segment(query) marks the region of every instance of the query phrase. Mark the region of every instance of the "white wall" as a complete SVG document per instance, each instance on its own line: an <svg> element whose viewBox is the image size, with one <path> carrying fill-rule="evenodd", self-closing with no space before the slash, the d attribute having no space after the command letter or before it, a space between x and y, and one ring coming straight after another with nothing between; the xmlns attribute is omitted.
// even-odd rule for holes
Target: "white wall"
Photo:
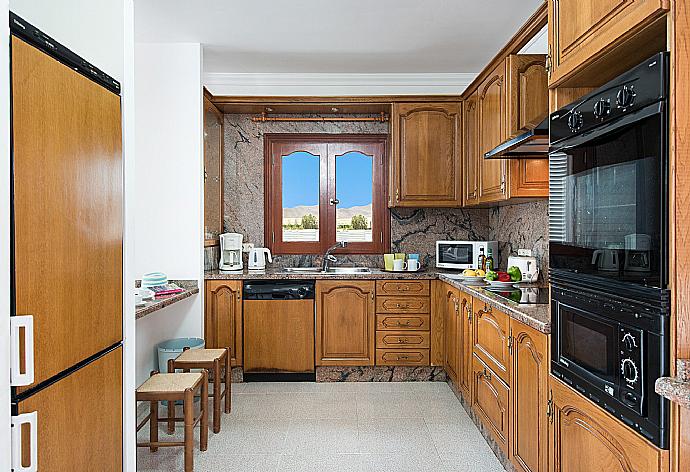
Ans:
<svg viewBox="0 0 690 472"><path fill-rule="evenodd" d="M519 52L521 54L548 54L548 25L542 28Z"/></svg>
<svg viewBox="0 0 690 472"><path fill-rule="evenodd" d="M4 451L9 451L10 445L10 396L9 373L10 364L9 357L9 315L10 309L9 246L10 227L9 210L10 206L9 193L9 136L10 109L9 102L9 32L8 28L9 16L9 4L7 0L0 0L0 179L1 183L0 188L0 452L0 471L10 471L10 456Z"/></svg>
<svg viewBox="0 0 690 472"><path fill-rule="evenodd" d="M134 223L136 228L134 269L138 277L148 271L163 271L172 279L194 279L203 285L203 151L202 124L201 45L192 43L135 43L136 122L136 193L137 203L134 212ZM201 337L203 333L203 312L202 293L190 299L171 306L137 321L137 383L141 383L157 365L154 350L155 344L169 338L190 336Z"/></svg>
<svg viewBox="0 0 690 472"><path fill-rule="evenodd" d="M131 2L120 0L10 0L10 9L15 13L102 70L122 82L124 67L124 60L123 48L125 31L123 27L125 16L125 5Z"/></svg>

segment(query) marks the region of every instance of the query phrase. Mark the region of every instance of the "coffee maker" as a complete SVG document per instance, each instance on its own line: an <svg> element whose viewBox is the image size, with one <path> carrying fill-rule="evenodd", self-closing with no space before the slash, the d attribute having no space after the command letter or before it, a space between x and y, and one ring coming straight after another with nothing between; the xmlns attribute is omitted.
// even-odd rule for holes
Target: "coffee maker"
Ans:
<svg viewBox="0 0 690 472"><path fill-rule="evenodd" d="M629 234L625 236L625 256L624 271L640 272L649 272L651 268L650 262L651 248L651 237L646 234Z"/></svg>
<svg viewBox="0 0 690 472"><path fill-rule="evenodd" d="M219 235L220 241L220 253L219 270L228 271L243 270L242 251L242 247L243 235L236 233L224 233Z"/></svg>

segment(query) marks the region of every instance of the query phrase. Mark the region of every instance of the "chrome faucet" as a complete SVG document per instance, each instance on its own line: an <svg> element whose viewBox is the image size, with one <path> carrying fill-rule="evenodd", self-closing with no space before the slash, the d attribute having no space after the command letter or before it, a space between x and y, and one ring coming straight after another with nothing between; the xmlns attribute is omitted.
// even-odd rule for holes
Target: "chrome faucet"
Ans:
<svg viewBox="0 0 690 472"><path fill-rule="evenodd" d="M322 272L328 272L329 263L333 262L333 263L337 262L337 258L331 254L335 250L339 248L343 248L347 247L347 241L341 241L332 246L326 250L323 257L322 266Z"/></svg>

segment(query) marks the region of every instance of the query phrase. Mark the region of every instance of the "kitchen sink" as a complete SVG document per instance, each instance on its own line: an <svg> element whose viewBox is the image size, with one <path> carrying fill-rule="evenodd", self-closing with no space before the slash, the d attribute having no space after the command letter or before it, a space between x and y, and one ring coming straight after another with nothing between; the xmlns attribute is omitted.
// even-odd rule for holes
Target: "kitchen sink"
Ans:
<svg viewBox="0 0 690 472"><path fill-rule="evenodd" d="M319 267L287 267L284 272L299 274L330 274L334 275L343 274L358 274L369 273L372 271L367 267L329 267L325 272Z"/></svg>

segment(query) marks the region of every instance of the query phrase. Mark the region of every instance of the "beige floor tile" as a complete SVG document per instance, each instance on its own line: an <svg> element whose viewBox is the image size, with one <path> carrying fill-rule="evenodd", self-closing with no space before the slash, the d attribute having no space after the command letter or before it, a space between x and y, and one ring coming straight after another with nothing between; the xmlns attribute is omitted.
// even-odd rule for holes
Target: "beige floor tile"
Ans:
<svg viewBox="0 0 690 472"><path fill-rule="evenodd" d="M435 447L427 429L424 420L420 418L383 418L363 419L358 419L360 451L371 453L395 453L399 452L412 454L427 453L435 451Z"/></svg>
<svg viewBox="0 0 690 472"><path fill-rule="evenodd" d="M286 440L286 444L283 450L286 454L329 454L359 453L360 449L357 419L293 419L289 424Z"/></svg>

